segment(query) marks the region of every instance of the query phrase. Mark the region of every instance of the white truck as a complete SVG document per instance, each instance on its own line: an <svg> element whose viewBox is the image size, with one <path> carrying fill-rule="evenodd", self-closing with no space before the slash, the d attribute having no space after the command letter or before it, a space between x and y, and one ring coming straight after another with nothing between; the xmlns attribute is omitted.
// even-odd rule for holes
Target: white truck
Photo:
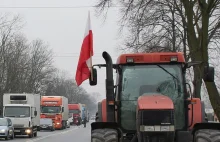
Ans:
<svg viewBox="0 0 220 142"><path fill-rule="evenodd" d="M38 136L37 135L37 129L40 124L40 95L38 94L30 94L22 93L24 94L11 93L7 93L3 95L3 117L10 118L12 121L14 128L14 134L17 135L28 135L30 138Z"/></svg>
<svg viewBox="0 0 220 142"><path fill-rule="evenodd" d="M80 117L81 119L82 117L82 105L83 104L79 103L80 107L80 112L81 110Z"/></svg>

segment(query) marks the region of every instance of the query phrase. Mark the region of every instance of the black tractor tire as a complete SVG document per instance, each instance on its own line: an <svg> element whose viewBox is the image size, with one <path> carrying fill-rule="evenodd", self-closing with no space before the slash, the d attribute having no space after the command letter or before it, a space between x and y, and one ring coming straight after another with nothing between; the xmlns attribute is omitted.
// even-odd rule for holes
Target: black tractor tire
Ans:
<svg viewBox="0 0 220 142"><path fill-rule="evenodd" d="M202 129L197 131L196 130L194 137L194 141L192 142L220 142L220 132L219 130L209 129Z"/></svg>
<svg viewBox="0 0 220 142"><path fill-rule="evenodd" d="M91 138L91 142L118 142L118 134L117 130L111 129L96 129L92 131Z"/></svg>

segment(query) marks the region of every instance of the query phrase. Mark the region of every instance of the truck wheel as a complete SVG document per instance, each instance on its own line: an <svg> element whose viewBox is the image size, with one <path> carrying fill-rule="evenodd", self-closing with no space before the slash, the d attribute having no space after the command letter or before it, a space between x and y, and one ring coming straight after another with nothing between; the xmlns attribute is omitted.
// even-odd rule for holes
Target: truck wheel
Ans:
<svg viewBox="0 0 220 142"><path fill-rule="evenodd" d="M220 142L220 132L219 130L207 129L202 129L197 131L196 130L194 137L194 141L192 142Z"/></svg>
<svg viewBox="0 0 220 142"><path fill-rule="evenodd" d="M29 134L28 137L31 138L34 136L31 134Z"/></svg>
<svg viewBox="0 0 220 142"><path fill-rule="evenodd" d="M32 133L28 135L29 137L30 138L31 138L35 135Z"/></svg>
<svg viewBox="0 0 220 142"><path fill-rule="evenodd" d="M15 135L14 137L14 133L12 133L11 139L14 139Z"/></svg>
<svg viewBox="0 0 220 142"><path fill-rule="evenodd" d="M118 135L117 130L111 129L96 129L92 131L91 138L91 142L118 142Z"/></svg>
<svg viewBox="0 0 220 142"><path fill-rule="evenodd" d="M65 121L65 129L67 129L67 121Z"/></svg>
<svg viewBox="0 0 220 142"><path fill-rule="evenodd" d="M37 137L37 130L34 134L34 137Z"/></svg>

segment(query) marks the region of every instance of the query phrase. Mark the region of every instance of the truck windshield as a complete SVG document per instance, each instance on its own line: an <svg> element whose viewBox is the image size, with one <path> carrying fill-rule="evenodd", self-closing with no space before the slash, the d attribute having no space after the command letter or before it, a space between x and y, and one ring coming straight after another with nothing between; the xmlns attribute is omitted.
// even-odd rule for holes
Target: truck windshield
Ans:
<svg viewBox="0 0 220 142"><path fill-rule="evenodd" d="M69 110L69 113L78 114L81 112L78 110Z"/></svg>
<svg viewBox="0 0 220 142"><path fill-rule="evenodd" d="M60 113L61 111L61 107L57 106L42 106L41 109L41 113Z"/></svg>
<svg viewBox="0 0 220 142"><path fill-rule="evenodd" d="M26 106L5 106L4 115L6 117L30 117L30 107Z"/></svg>
<svg viewBox="0 0 220 142"><path fill-rule="evenodd" d="M161 94L165 95L169 97L173 100L175 108L175 125L176 129L182 129L185 125L184 104L184 100L182 76L181 66L179 65L138 65L134 66L124 66L122 69L122 81L121 96L121 125L124 129L129 130L136 130L136 111L137 101L138 97L144 95Z"/></svg>

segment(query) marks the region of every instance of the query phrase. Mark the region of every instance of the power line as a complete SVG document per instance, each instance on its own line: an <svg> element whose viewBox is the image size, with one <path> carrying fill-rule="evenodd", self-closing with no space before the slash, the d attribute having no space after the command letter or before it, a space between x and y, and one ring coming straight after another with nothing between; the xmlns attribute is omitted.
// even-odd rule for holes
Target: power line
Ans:
<svg viewBox="0 0 220 142"><path fill-rule="evenodd" d="M19 6L21 7L15 6L0 6L0 9L72 9L87 8L94 8L98 6L53 6L55 7L49 6L42 6L44 7L40 6ZM110 8L121 7L125 7L123 6L106 6L105 7Z"/></svg>
<svg viewBox="0 0 220 142"><path fill-rule="evenodd" d="M57 58L62 57L60 58L65 57L73 57L71 58L79 57L79 54L78 56L76 55L71 55L73 56L69 55L56 55L52 57L59 57ZM91 58L104 58L101 56L94 56ZM111 56L112 58L117 57L119 56Z"/></svg>
<svg viewBox="0 0 220 142"><path fill-rule="evenodd" d="M80 55L80 53L64 53L60 54L56 54L51 57L55 57L60 58L66 57L69 58L67 57L74 58L78 58ZM104 58L100 55L98 56L94 56L91 58ZM114 55L110 56L113 58L117 58L121 55ZM102 54L101 52L100 54Z"/></svg>

